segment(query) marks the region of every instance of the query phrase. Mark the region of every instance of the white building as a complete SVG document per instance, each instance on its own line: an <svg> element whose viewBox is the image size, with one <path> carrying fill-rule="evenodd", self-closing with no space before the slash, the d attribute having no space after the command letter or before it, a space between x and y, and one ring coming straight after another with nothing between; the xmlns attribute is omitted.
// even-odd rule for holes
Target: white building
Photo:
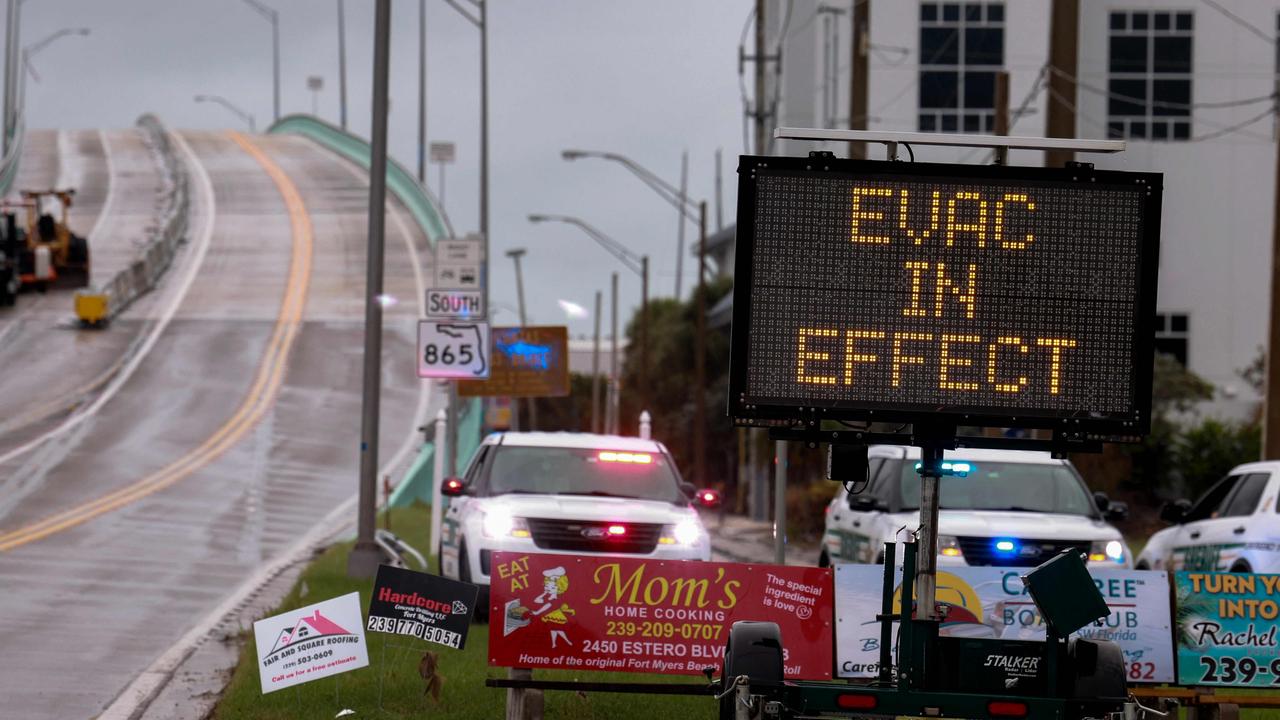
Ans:
<svg viewBox="0 0 1280 720"><path fill-rule="evenodd" d="M1280 25L1280 1L1218 0L1211 4L1192 0L1081 0L1075 123L1079 137L1127 139L1129 150L1118 155L1076 156L1107 169L1163 172L1165 176L1157 344L1216 386L1218 397L1207 411L1238 418L1251 412L1259 399L1236 372L1252 362L1266 340L1276 155L1272 96L1277 80L1277 29ZM1049 91L1046 86L1051 4L1048 0L992 2L932 2L874 0L870 8L868 130L991 132L994 113L994 71L1009 72L1012 135L1044 136ZM848 128L853 0L768 0L766 33L772 49L783 26L782 69L775 92L779 106L774 126ZM989 162L989 151L915 148L917 160ZM774 154L799 154L828 148L843 156L847 146L778 141ZM1012 152L1010 164L1041 165L1042 153Z"/></svg>

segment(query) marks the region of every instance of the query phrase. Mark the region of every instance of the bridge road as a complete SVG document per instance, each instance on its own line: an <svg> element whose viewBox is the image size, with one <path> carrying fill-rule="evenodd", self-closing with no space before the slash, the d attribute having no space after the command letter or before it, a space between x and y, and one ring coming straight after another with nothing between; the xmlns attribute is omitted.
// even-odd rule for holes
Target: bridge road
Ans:
<svg viewBox="0 0 1280 720"><path fill-rule="evenodd" d="M193 237L211 213L212 229L203 259L195 236L163 286L127 313L141 323L159 316L181 294L173 319L119 391L75 429L0 468L6 484L38 454L40 478L0 520L0 696L15 717L89 717L100 711L144 668L263 563L355 492L358 465L367 175L307 141L292 137L242 137L222 133L182 133L211 182L212 197L197 201ZM404 209L393 201L387 227L387 292L401 301L388 309L384 354L382 459L412 447L421 389L412 364L418 291L410 242L425 265L430 247ZM198 270L185 294L175 292L194 262Z"/></svg>

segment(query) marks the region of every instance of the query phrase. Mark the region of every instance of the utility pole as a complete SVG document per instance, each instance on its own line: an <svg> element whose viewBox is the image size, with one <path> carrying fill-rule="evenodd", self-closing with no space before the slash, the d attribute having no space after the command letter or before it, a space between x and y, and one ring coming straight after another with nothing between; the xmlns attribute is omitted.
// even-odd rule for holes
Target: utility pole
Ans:
<svg viewBox="0 0 1280 720"><path fill-rule="evenodd" d="M683 259L685 232L685 210L687 199L688 154L687 150L682 153L681 176L679 195L679 205L677 214L678 226L677 252L675 278L675 298L678 302L681 297L683 265Z"/></svg>
<svg viewBox="0 0 1280 720"><path fill-rule="evenodd" d="M527 326L527 320L523 290L521 258L527 251L522 248L516 248L507 251L506 256L513 258L515 269L521 331ZM528 430L537 430L537 419L535 398L527 398L528 422ZM513 418L513 427L517 424L518 415L515 409L519 402L519 398L512 398Z"/></svg>
<svg viewBox="0 0 1280 720"><path fill-rule="evenodd" d="M426 25L426 0L419 0L419 61L418 65L419 81L418 124L418 160L417 171L419 183L425 187L426 150L427 142L426 116L427 94L426 56L427 52Z"/></svg>
<svg viewBox="0 0 1280 720"><path fill-rule="evenodd" d="M619 277L617 272L613 272L611 279L611 325L610 386L609 397L607 401L609 405L605 432L611 434L617 434L618 416L618 404L619 394L617 390L618 376L618 281Z"/></svg>
<svg viewBox="0 0 1280 720"><path fill-rule="evenodd" d="M707 286L705 280L706 270L707 204L704 200L699 204L699 252L695 344L695 423L694 432L695 474L697 484L705 485L708 479L706 471L706 433L707 429L706 388L706 301Z"/></svg>
<svg viewBox="0 0 1280 720"><path fill-rule="evenodd" d="M723 211L722 188L722 150L718 147L715 154L715 186L716 220L716 229L717 233L723 230Z"/></svg>
<svg viewBox="0 0 1280 720"><path fill-rule="evenodd" d="M340 125L343 130L347 130L347 92L346 69L345 22L344 0L338 0L339 67L340 120Z"/></svg>
<svg viewBox="0 0 1280 720"><path fill-rule="evenodd" d="M1077 89L1075 79L1078 75L1079 0L1052 0L1048 78L1049 97L1047 103L1046 136L1056 138L1074 138L1076 134L1076 123ZM1045 167L1061 167L1074 159L1074 153L1068 150L1045 151Z"/></svg>
<svg viewBox="0 0 1280 720"><path fill-rule="evenodd" d="M756 0L755 25L755 58L754 62L755 78L754 116L755 124L755 154L760 155L768 154L769 143L766 106L766 85L765 48L766 0Z"/></svg>
<svg viewBox="0 0 1280 720"><path fill-rule="evenodd" d="M484 281L484 312L489 313L491 294L489 265L491 241L489 233L489 118L488 95L488 43L487 0L477 0L479 17L478 28L480 33L481 109L480 188L480 230L482 237L482 273Z"/></svg>
<svg viewBox="0 0 1280 720"><path fill-rule="evenodd" d="M594 332L592 359L591 432L598 434L601 430L600 383L600 370L599 366L602 301L602 292L597 291L595 297Z"/></svg>
<svg viewBox="0 0 1280 720"><path fill-rule="evenodd" d="M647 409L650 389L648 379L649 362L648 358L649 342L648 336L649 316L648 309L649 281L649 259L647 255L641 257L642 273L642 296L640 325L641 345L640 391L642 410ZM620 417L616 420L620 426Z"/></svg>
<svg viewBox="0 0 1280 720"><path fill-rule="evenodd" d="M849 128L853 130L866 130L868 122L868 60L870 40L869 32L870 0L854 0L854 5L852 10L850 91ZM849 158L854 159L866 159L866 144L861 142L849 142Z"/></svg>
<svg viewBox="0 0 1280 720"><path fill-rule="evenodd" d="M1280 183L1274 189L1272 263L1270 298L1270 316L1268 334L1268 345L1265 357L1265 372L1262 459L1280 459ZM1276 145L1276 180L1280 182L1280 141ZM1280 103L1274 108L1280 116Z"/></svg>
<svg viewBox="0 0 1280 720"><path fill-rule="evenodd" d="M1007 71L1002 70L995 73L994 134L1001 136L1007 136L1010 130L1009 85L1009 75ZM1008 147L999 147L994 150L996 165L1008 165Z"/></svg>
<svg viewBox="0 0 1280 720"><path fill-rule="evenodd" d="M18 116L17 103L18 78L23 69L19 66L19 54L18 49L20 42L19 24L20 20L20 0L8 0L6 18L6 57L5 61L3 135L2 143L4 154L10 149L10 135L16 128Z"/></svg>
<svg viewBox="0 0 1280 720"><path fill-rule="evenodd" d="M371 134L371 156L368 224L367 281L366 293L359 499L357 542L349 557L347 571L349 578L368 578L373 576L381 560L381 553L374 540L378 460L382 332L382 307L379 300L383 290L383 277L387 154L387 121L391 0L377 0L375 18L374 71Z"/></svg>

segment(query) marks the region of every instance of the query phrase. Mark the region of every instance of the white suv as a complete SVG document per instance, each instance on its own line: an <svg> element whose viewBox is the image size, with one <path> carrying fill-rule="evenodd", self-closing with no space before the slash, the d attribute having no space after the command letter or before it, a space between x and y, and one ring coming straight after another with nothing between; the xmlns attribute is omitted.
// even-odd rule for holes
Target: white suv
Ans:
<svg viewBox="0 0 1280 720"><path fill-rule="evenodd" d="M1042 452L967 449L945 452L944 459L954 474L941 479L938 566L963 565L1034 567L1069 547L1088 553L1090 566L1132 568L1131 554L1120 532L1108 522L1127 516L1125 504L1111 502L1101 493L1090 494L1072 464ZM882 562L885 542L903 539L918 526L920 489L919 448L883 445L869 447L868 484L857 495L839 491L826 509L824 541L818 565L842 562Z"/></svg>
<svg viewBox="0 0 1280 720"><path fill-rule="evenodd" d="M439 553L442 575L481 585L482 600L477 607L485 609L493 551L570 553L580 555L615 555L674 560L710 560L710 539L692 503L695 487L682 481L667 448L657 441L628 437L574 433L512 432L488 436L474 455L463 477L444 480L444 493L450 497L444 517Z"/></svg>
<svg viewBox="0 0 1280 720"><path fill-rule="evenodd" d="M1202 571L1272 573L1280 572L1280 511L1277 507L1277 497L1280 493L1280 461L1250 463L1236 467L1207 491L1193 504L1184 499L1168 504L1161 510L1161 517L1174 525L1153 534L1137 560L1138 568L1177 571Z"/></svg>

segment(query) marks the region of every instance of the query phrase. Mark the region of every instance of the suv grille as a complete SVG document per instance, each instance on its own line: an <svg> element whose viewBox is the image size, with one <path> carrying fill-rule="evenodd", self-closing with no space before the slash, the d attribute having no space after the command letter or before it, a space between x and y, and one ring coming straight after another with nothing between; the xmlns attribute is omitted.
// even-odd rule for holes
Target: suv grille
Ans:
<svg viewBox="0 0 1280 720"><path fill-rule="evenodd" d="M1018 551L1009 554L999 553L993 548L997 538L987 537L959 537L958 541L967 565L1014 567L1035 567L1047 561L1059 553L1070 548L1074 548L1081 552L1089 552L1091 545L1091 541L1015 539L1018 544Z"/></svg>
<svg viewBox="0 0 1280 720"><path fill-rule="evenodd" d="M653 552L657 545L663 526L659 524L648 524L527 518L527 522L535 544L539 549L552 550L619 553L630 554L647 554ZM627 532L621 536L609 536L606 531L610 525L625 525Z"/></svg>

